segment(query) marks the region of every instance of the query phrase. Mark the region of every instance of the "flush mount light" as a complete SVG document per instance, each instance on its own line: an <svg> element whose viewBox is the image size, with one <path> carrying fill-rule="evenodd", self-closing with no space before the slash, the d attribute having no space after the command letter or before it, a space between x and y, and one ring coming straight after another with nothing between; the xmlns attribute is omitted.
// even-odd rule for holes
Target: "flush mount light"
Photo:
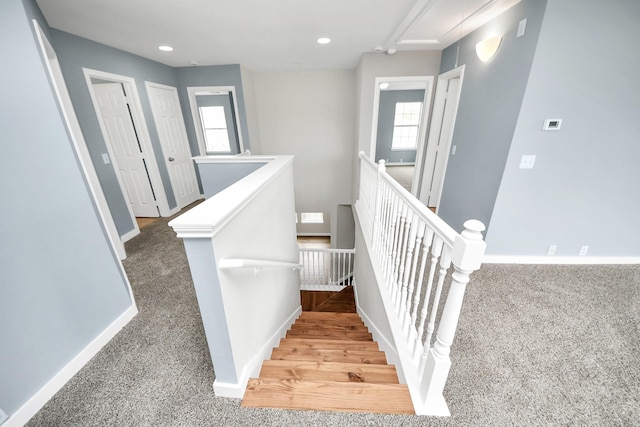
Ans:
<svg viewBox="0 0 640 427"><path fill-rule="evenodd" d="M502 36L495 36L484 40L476 44L476 53L479 59L483 62L489 61L490 59L494 57L500 45L502 40Z"/></svg>
<svg viewBox="0 0 640 427"><path fill-rule="evenodd" d="M162 45L158 47L159 50L167 52L170 52L174 50L173 47L166 45Z"/></svg>
<svg viewBox="0 0 640 427"><path fill-rule="evenodd" d="M329 44L331 41L331 39L326 37L320 37L322 38L318 38L317 41L318 44Z"/></svg>

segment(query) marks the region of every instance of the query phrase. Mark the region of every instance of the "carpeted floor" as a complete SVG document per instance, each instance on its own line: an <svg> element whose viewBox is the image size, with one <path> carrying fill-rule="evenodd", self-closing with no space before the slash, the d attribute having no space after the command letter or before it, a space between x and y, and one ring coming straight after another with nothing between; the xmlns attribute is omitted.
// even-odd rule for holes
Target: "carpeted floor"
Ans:
<svg viewBox="0 0 640 427"><path fill-rule="evenodd" d="M128 258L125 263L140 313L29 422L30 426L428 426L594 425L603 426L640 425L640 266L526 266L486 265L472 277L452 352L452 367L445 393L453 416L441 418L239 408L239 400L214 397L212 389L214 376L182 243L168 226L166 219L160 219L147 227L127 245Z"/></svg>
<svg viewBox="0 0 640 427"><path fill-rule="evenodd" d="M415 167L412 165L386 165L386 172L408 191L411 192Z"/></svg>

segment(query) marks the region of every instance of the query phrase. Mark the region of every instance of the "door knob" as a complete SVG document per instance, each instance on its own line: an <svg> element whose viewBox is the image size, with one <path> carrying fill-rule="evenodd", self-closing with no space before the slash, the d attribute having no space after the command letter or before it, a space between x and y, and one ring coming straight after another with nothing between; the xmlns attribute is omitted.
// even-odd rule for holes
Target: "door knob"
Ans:
<svg viewBox="0 0 640 427"><path fill-rule="evenodd" d="M173 157L169 157L168 160L171 162L175 160Z"/></svg>

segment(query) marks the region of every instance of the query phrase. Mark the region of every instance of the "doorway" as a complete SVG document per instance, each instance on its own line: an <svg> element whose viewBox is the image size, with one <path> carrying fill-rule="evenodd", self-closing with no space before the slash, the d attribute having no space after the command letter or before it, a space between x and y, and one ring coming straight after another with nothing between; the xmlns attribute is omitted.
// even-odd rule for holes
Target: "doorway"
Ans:
<svg viewBox="0 0 640 427"><path fill-rule="evenodd" d="M125 76L84 68L83 71L92 102L96 112L99 125L108 151L102 155L102 161L113 166L119 187L126 200L128 210L134 229L122 236L124 242L141 233L135 217L150 217L169 216L174 212L169 209L168 203L158 168L134 79Z"/></svg>
<svg viewBox="0 0 640 427"><path fill-rule="evenodd" d="M438 208L444 183L449 155L455 155L455 147L451 147L451 145L464 74L464 65L439 75L434 102L434 109L431 121L431 126L425 154L424 169L418 198L427 206L435 209L436 213Z"/></svg>
<svg viewBox="0 0 640 427"><path fill-rule="evenodd" d="M422 172L422 162L432 95L433 76L405 76L403 77L379 77L375 78L372 129L372 140L370 158L378 160L383 158L389 166L388 172L403 177L404 187L414 195L418 194L420 179Z"/></svg>

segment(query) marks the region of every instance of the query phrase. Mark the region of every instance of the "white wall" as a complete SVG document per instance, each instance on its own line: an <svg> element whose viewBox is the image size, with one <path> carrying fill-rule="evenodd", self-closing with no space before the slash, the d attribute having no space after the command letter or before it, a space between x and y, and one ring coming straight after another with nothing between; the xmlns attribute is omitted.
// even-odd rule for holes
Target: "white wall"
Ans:
<svg viewBox="0 0 640 427"><path fill-rule="evenodd" d="M329 70L325 71L275 72L253 72L253 81L259 137L263 154L294 154L294 177L296 208L297 212L324 212L329 214L330 223L315 231L326 234L335 233L335 221L338 204L351 204L351 168L353 164L353 156L355 112L355 72L351 70Z"/></svg>
<svg viewBox="0 0 640 427"><path fill-rule="evenodd" d="M640 108L640 86L636 81L640 60L637 43L640 38L640 3L620 0L603 2L572 0L549 0L547 6L530 76L487 235L488 254L499 255L545 256L550 245L557 245L556 256L577 256L583 244L590 247L587 255L614 257L638 257L640 253L638 242L637 219L640 206L640 169L637 164L640 154L640 128L637 121ZM544 118L563 118L560 131L542 132ZM519 169L520 157L527 154L536 154L535 168L528 170Z"/></svg>

